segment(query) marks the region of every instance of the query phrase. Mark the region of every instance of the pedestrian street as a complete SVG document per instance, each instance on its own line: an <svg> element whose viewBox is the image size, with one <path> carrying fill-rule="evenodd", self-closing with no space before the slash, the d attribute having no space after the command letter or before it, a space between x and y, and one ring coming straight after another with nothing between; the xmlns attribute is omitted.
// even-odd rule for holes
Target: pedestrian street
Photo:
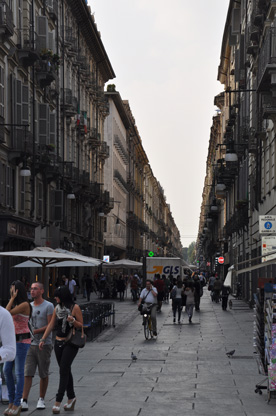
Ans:
<svg viewBox="0 0 276 416"><path fill-rule="evenodd" d="M78 416L94 415L99 416L138 416L159 415L243 416L276 415L276 398L267 404L266 389L262 395L255 394L255 385L266 377L259 374L252 347L254 312L243 303L231 310L223 311L220 304L212 303L206 289L201 299L200 312L194 312L193 323L189 325L187 315L182 311L181 325L173 324L171 304L163 304L162 310L157 317L158 338L146 341L143 332L142 319L135 305L129 298L122 303L115 299L116 327L104 330L94 342L88 342L83 350L80 350L72 366L77 401L74 414ZM58 383L58 367L53 353L50 371L50 380L46 398L46 410L36 410L38 395L38 376L35 377L29 398L29 410L21 414L45 416L51 415ZM234 350L233 356L228 357L226 353ZM68 414L61 406L61 414ZM131 358L132 353L136 356L137 360Z"/></svg>

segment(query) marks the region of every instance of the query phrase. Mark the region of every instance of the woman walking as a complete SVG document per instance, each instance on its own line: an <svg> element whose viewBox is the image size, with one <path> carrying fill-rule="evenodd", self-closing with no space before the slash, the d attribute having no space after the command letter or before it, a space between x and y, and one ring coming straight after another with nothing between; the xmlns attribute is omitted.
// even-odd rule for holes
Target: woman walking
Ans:
<svg viewBox="0 0 276 416"><path fill-rule="evenodd" d="M77 329L83 327L83 318L81 310L79 306L73 302L68 286L62 286L55 290L54 295L57 305L54 310L52 318L44 333L38 348L43 349L44 343L48 336L57 323L57 328L54 349L56 357L60 370L60 375L58 391L56 395L56 402L52 409L53 414L59 414L62 401L66 390L68 400L64 407L66 411L74 410L76 400L73 383L73 379L71 371L71 365L78 352L78 348L69 344L66 340L67 337L73 327Z"/></svg>
<svg viewBox="0 0 276 416"><path fill-rule="evenodd" d="M186 306L185 310L189 318L189 323L193 323L192 322L193 311L195 303L194 289L195 288L190 285L188 286L186 286L184 293L186 296Z"/></svg>
<svg viewBox="0 0 276 416"><path fill-rule="evenodd" d="M6 381L8 390L9 402L8 408L4 411L4 415L20 415L21 409L21 401L24 384L24 368L26 356L31 343L31 334L28 326L28 322L31 316L31 307L29 303L26 289L24 285L21 281L17 280L11 284L10 291L11 297L6 307L12 316L16 335L16 355L14 361L9 361L4 364L4 374ZM15 370L16 384L13 374L13 366Z"/></svg>
<svg viewBox="0 0 276 416"><path fill-rule="evenodd" d="M176 311L178 311L178 324L180 324L181 315L182 307L182 300L183 288L183 284L181 280L178 280L176 285L174 286L173 287L171 293L174 292L174 298L172 299L173 319L173 323L177 322L176 321Z"/></svg>

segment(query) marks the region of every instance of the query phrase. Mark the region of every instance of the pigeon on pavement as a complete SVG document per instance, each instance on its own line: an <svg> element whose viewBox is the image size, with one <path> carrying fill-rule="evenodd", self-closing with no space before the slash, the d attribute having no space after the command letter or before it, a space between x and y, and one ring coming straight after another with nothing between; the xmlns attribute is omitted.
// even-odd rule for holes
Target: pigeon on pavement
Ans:
<svg viewBox="0 0 276 416"><path fill-rule="evenodd" d="M227 357L230 358L234 355L235 351L236 350L232 350L228 352L226 352Z"/></svg>
<svg viewBox="0 0 276 416"><path fill-rule="evenodd" d="M131 356L132 361L136 361L137 360L137 356L133 354L133 353L132 351Z"/></svg>

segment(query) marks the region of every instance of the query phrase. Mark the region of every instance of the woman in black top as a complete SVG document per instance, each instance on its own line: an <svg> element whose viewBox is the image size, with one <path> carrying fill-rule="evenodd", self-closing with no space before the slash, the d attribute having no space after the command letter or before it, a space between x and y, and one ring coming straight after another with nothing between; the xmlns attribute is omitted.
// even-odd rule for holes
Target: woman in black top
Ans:
<svg viewBox="0 0 276 416"><path fill-rule="evenodd" d="M72 297L70 292L68 286L62 286L55 290L54 294L57 304L54 310L52 318L44 333L38 348L43 349L45 340L57 323L57 328L54 348L57 360L60 370L60 376L58 392L57 392L55 405L53 407L52 411L55 415L60 413L60 406L66 390L67 394L68 400L64 407L65 410L74 410L76 399L74 391L73 380L71 369L72 363L79 349L66 342L66 338L72 327L81 328L83 324L83 317L80 307L72 301Z"/></svg>

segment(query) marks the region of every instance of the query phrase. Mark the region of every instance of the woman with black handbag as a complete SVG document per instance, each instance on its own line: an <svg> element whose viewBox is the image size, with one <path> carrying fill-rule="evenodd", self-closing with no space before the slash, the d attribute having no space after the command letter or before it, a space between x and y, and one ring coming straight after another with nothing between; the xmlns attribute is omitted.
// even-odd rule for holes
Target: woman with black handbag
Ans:
<svg viewBox="0 0 276 416"><path fill-rule="evenodd" d="M62 400L66 391L68 399L67 403L64 406L64 410L69 411L74 410L76 400L73 383L73 379L71 371L71 366L73 361L77 354L79 348L68 341L73 329L83 329L83 319L82 312L79 306L73 302L68 286L61 286L55 290L54 295L57 305L54 310L52 318L44 333L39 345L39 349L43 349L45 340L49 334L54 328L57 322L57 328L54 348L56 357L60 370L59 388L56 397L56 402L52 409L53 414L59 414Z"/></svg>

